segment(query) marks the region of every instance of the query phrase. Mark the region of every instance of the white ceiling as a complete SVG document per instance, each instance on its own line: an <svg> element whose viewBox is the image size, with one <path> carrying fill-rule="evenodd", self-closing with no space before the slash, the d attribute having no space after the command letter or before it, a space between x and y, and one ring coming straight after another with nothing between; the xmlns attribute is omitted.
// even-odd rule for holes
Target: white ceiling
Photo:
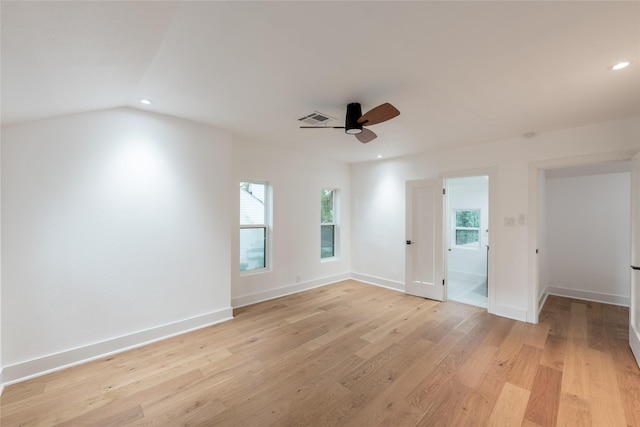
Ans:
<svg viewBox="0 0 640 427"><path fill-rule="evenodd" d="M3 124L73 113L125 106L135 107L207 123L232 131L239 138L311 152L350 162L374 160L378 154L388 157L519 136L640 114L640 2L534 2L174 2L2 2L1 101ZM389 101L402 112L397 119L370 127L380 136L366 146L339 130L300 130L297 119L316 110L337 117L342 125L346 103L361 102L364 111ZM633 61L625 70L611 71L607 68L622 60ZM149 108L138 103L141 97L155 101Z"/></svg>

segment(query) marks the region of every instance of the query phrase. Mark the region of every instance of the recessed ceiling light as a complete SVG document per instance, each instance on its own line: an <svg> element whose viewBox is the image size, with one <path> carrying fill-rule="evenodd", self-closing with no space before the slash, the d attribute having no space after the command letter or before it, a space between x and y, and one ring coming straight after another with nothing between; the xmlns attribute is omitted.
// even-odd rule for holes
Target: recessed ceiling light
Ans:
<svg viewBox="0 0 640 427"><path fill-rule="evenodd" d="M613 70L619 70L625 68L630 65L630 62L626 61L618 63L610 68Z"/></svg>
<svg viewBox="0 0 640 427"><path fill-rule="evenodd" d="M140 99L140 103L147 105L153 104L152 103L152 101L148 99Z"/></svg>
<svg viewBox="0 0 640 427"><path fill-rule="evenodd" d="M382 158L382 155L378 154L377 157L377 158L381 159L379 158Z"/></svg>

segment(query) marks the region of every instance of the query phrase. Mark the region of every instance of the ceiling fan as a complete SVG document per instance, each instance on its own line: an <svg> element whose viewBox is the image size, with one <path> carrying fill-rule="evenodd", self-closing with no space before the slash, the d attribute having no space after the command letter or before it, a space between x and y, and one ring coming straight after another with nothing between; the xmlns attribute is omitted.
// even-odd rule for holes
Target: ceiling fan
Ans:
<svg viewBox="0 0 640 427"><path fill-rule="evenodd" d="M341 129L345 129L345 133L354 135L362 143L368 143L377 137L376 133L363 126L370 126L392 119L400 114L399 110L389 103L384 103L370 110L363 115L360 103L348 103L346 112L345 126L300 126L300 128L307 128ZM298 120L303 121L310 117L306 116ZM328 116L323 118L328 121ZM316 120L323 120L316 117Z"/></svg>

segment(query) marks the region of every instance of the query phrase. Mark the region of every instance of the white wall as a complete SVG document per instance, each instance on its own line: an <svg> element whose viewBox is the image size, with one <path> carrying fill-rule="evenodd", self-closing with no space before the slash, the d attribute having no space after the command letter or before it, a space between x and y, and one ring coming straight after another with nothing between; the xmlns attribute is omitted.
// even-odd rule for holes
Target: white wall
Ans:
<svg viewBox="0 0 640 427"><path fill-rule="evenodd" d="M569 162L572 157L601 155L609 152L640 150L640 116L626 119L540 134L530 139L518 138L382 161L359 164L352 166L352 216L357 219L352 222L352 269L354 275L404 290L405 218L405 180L427 179L458 171L495 168L495 195L496 204L490 207L491 215L495 215L497 226L492 233L492 250L496 259L494 301L491 311L497 314L521 320L535 321L537 314L537 291L530 288L530 248L537 239L537 224L529 223L530 166L538 162L554 159ZM516 218L516 226L504 226L504 218ZM517 221L519 214L525 214L525 225L519 225ZM532 187L537 189L537 174L536 181Z"/></svg>
<svg viewBox="0 0 640 427"><path fill-rule="evenodd" d="M466 275L486 277L487 261L487 248L489 234L485 231L489 228L488 219L488 196L489 180L482 177L468 177L447 179L447 198L449 213L448 245L449 249L447 266L449 273L456 273ZM455 213L455 209L480 209L480 242L475 248L455 248Z"/></svg>
<svg viewBox="0 0 640 427"><path fill-rule="evenodd" d="M347 164L294 151L243 141L233 140L233 169L234 207L232 225L232 302L234 307L245 305L348 278L351 270L351 193L350 168ZM272 256L271 271L240 276L238 263L239 243L238 221L239 215L239 196L238 183L243 180L268 181L272 188L273 203ZM339 213L340 243L336 260L320 261L320 192L323 187L339 189L340 204Z"/></svg>
<svg viewBox="0 0 640 427"><path fill-rule="evenodd" d="M546 210L549 293L617 304L628 305L630 293L630 172L622 173L556 178L548 178L546 182Z"/></svg>
<svg viewBox="0 0 640 427"><path fill-rule="evenodd" d="M2 358L7 382L226 319L230 317L230 204L235 201L231 194L231 135L211 127L131 109L117 109L2 127Z"/></svg>

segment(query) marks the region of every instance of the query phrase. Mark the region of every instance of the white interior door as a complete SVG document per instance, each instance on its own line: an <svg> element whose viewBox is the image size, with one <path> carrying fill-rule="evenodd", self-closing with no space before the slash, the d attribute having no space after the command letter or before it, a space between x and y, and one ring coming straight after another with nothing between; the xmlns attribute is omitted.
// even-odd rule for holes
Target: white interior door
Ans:
<svg viewBox="0 0 640 427"><path fill-rule="evenodd" d="M434 180L408 181L406 187L406 254L405 293L441 301L445 300L445 279L443 235L443 179Z"/></svg>
<svg viewBox="0 0 640 427"><path fill-rule="evenodd" d="M629 336L629 343L638 364L640 367L640 152L632 160L632 183L631 187L632 193L631 197L632 211L631 238L632 242L631 261L632 272L631 277L630 319Z"/></svg>

